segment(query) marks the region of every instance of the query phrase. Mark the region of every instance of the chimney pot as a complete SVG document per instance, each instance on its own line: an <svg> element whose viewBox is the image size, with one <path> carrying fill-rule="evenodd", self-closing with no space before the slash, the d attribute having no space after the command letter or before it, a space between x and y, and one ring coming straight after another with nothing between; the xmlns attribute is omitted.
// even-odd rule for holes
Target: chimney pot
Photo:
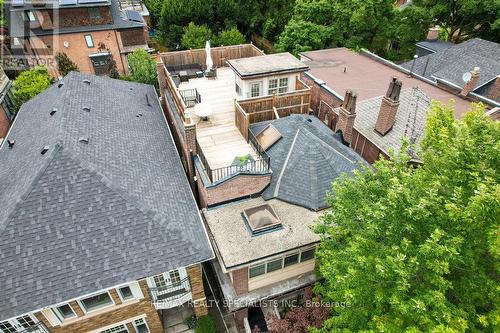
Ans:
<svg viewBox="0 0 500 333"><path fill-rule="evenodd" d="M389 85L386 95L382 99L380 109L378 114L377 121L375 127L375 131L382 135L387 134L391 130L394 125L396 118L397 112L399 105L399 100L402 84L402 82L395 77L393 77Z"/></svg>
<svg viewBox="0 0 500 333"><path fill-rule="evenodd" d="M439 37L439 26L434 26L436 27L429 28L427 35L426 41L437 41Z"/></svg>

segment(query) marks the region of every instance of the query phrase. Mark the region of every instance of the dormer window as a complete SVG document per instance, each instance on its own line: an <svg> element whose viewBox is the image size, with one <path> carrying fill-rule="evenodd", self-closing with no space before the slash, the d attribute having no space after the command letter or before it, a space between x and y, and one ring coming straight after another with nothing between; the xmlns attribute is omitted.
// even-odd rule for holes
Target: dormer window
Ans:
<svg viewBox="0 0 500 333"><path fill-rule="evenodd" d="M253 236L283 228L281 222L271 206L267 204L264 204L253 208L245 209L243 213L245 218L245 221L251 232Z"/></svg>

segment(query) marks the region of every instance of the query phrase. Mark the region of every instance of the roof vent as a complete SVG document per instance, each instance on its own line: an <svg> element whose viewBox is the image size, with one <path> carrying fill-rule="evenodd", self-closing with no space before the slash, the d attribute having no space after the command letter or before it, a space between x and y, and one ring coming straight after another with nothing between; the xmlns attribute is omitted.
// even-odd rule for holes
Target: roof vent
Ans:
<svg viewBox="0 0 500 333"><path fill-rule="evenodd" d="M90 143L89 142L89 138L87 137L80 137L79 140L79 142L86 144Z"/></svg>
<svg viewBox="0 0 500 333"><path fill-rule="evenodd" d="M249 227L252 234L254 236L280 229L282 229L282 224L277 215L269 204L266 204L246 209L243 212L247 226Z"/></svg>
<svg viewBox="0 0 500 333"><path fill-rule="evenodd" d="M91 108L90 110L90 107L83 107L83 111L90 112Z"/></svg>
<svg viewBox="0 0 500 333"><path fill-rule="evenodd" d="M12 149L16 141L14 140L7 139L9 140L7 140L8 146L8 147Z"/></svg>
<svg viewBox="0 0 500 333"><path fill-rule="evenodd" d="M48 151L50 147L48 146L44 146L41 151L41 155L43 155Z"/></svg>
<svg viewBox="0 0 500 333"><path fill-rule="evenodd" d="M84 79L83 82L88 85L92 84L91 83L91 81L87 79Z"/></svg>
<svg viewBox="0 0 500 333"><path fill-rule="evenodd" d="M57 108L53 108L50 113L51 117L52 116L57 112Z"/></svg>
<svg viewBox="0 0 500 333"><path fill-rule="evenodd" d="M307 121L311 123L312 123L312 119L308 118L307 117Z"/></svg>
<svg viewBox="0 0 500 333"><path fill-rule="evenodd" d="M58 84L58 88L61 88L64 84L65 83L61 82Z"/></svg>
<svg viewBox="0 0 500 333"><path fill-rule="evenodd" d="M146 102L147 106L151 106L150 101L149 103L149 98L148 94L145 94L146 100Z"/></svg>

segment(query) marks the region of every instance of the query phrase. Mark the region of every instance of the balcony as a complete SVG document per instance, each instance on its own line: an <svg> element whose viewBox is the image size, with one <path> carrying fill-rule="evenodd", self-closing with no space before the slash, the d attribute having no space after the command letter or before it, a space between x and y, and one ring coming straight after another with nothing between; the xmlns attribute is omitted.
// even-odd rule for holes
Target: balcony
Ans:
<svg viewBox="0 0 500 333"><path fill-rule="evenodd" d="M38 322L38 323L30 325L30 327L29 328L25 328L21 330L17 330L14 332L19 333L50 333L49 329L41 322Z"/></svg>
<svg viewBox="0 0 500 333"><path fill-rule="evenodd" d="M156 309L167 309L179 306L192 299L191 288L188 276L187 277L178 282L163 286L164 287L149 288L150 295L153 303Z"/></svg>

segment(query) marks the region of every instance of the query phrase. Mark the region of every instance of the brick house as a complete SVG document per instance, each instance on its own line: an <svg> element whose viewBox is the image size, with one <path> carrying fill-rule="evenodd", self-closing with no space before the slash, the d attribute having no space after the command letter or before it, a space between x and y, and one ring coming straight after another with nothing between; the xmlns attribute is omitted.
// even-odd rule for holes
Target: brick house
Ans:
<svg viewBox="0 0 500 333"><path fill-rule="evenodd" d="M47 65L51 74L57 77L57 66L54 59L56 52L64 52L78 67L81 72L100 75L107 74L110 56L115 60L118 72L122 74L128 73L127 54L138 48L147 49L147 28L140 13L132 10L120 10L119 0L71 0L26 2L20 0L12 2L6 7L10 15L9 22L10 47L14 57L17 55L26 57L29 61L28 66L32 66L38 63Z"/></svg>
<svg viewBox="0 0 500 333"><path fill-rule="evenodd" d="M340 141L327 126L310 114L311 89L299 78L308 67L289 54L265 55L252 44L211 49L211 56L217 69L217 79L202 77L206 57L205 50L180 51L161 54L157 67L162 104L173 132L194 192L197 197L217 258L205 266L213 273L208 276L219 291L225 315L234 319L238 331L247 332L256 325L265 331L268 319L281 316L286 306L300 303L311 296L311 284L316 282L314 253L319 237L309 228L327 205L325 198L332 181L343 172L350 173L359 167L358 162L365 163L359 155ZM212 112L201 115L199 111L208 109ZM177 72L184 71L179 78Z"/></svg>
<svg viewBox="0 0 500 333"><path fill-rule="evenodd" d="M398 151L404 138L414 143L418 142L422 135L431 99L447 104L453 99L456 117L459 117L470 109L470 100L442 89L424 78L409 76L407 70L401 67L364 50L359 53L343 48L303 52L300 58L311 68L301 77L311 88L311 107L316 116L336 132L341 132L345 141L368 162L372 163L380 157L388 158L390 148ZM355 97L347 101L344 96Z"/></svg>
<svg viewBox="0 0 500 333"><path fill-rule="evenodd" d="M2 205L0 218L0 333L34 332L39 333L95 333L138 332L160 333L178 330L183 324L180 314L200 316L207 313L203 283L201 263L214 257L203 223L153 86L73 72L22 106L0 150L0 201Z"/></svg>

